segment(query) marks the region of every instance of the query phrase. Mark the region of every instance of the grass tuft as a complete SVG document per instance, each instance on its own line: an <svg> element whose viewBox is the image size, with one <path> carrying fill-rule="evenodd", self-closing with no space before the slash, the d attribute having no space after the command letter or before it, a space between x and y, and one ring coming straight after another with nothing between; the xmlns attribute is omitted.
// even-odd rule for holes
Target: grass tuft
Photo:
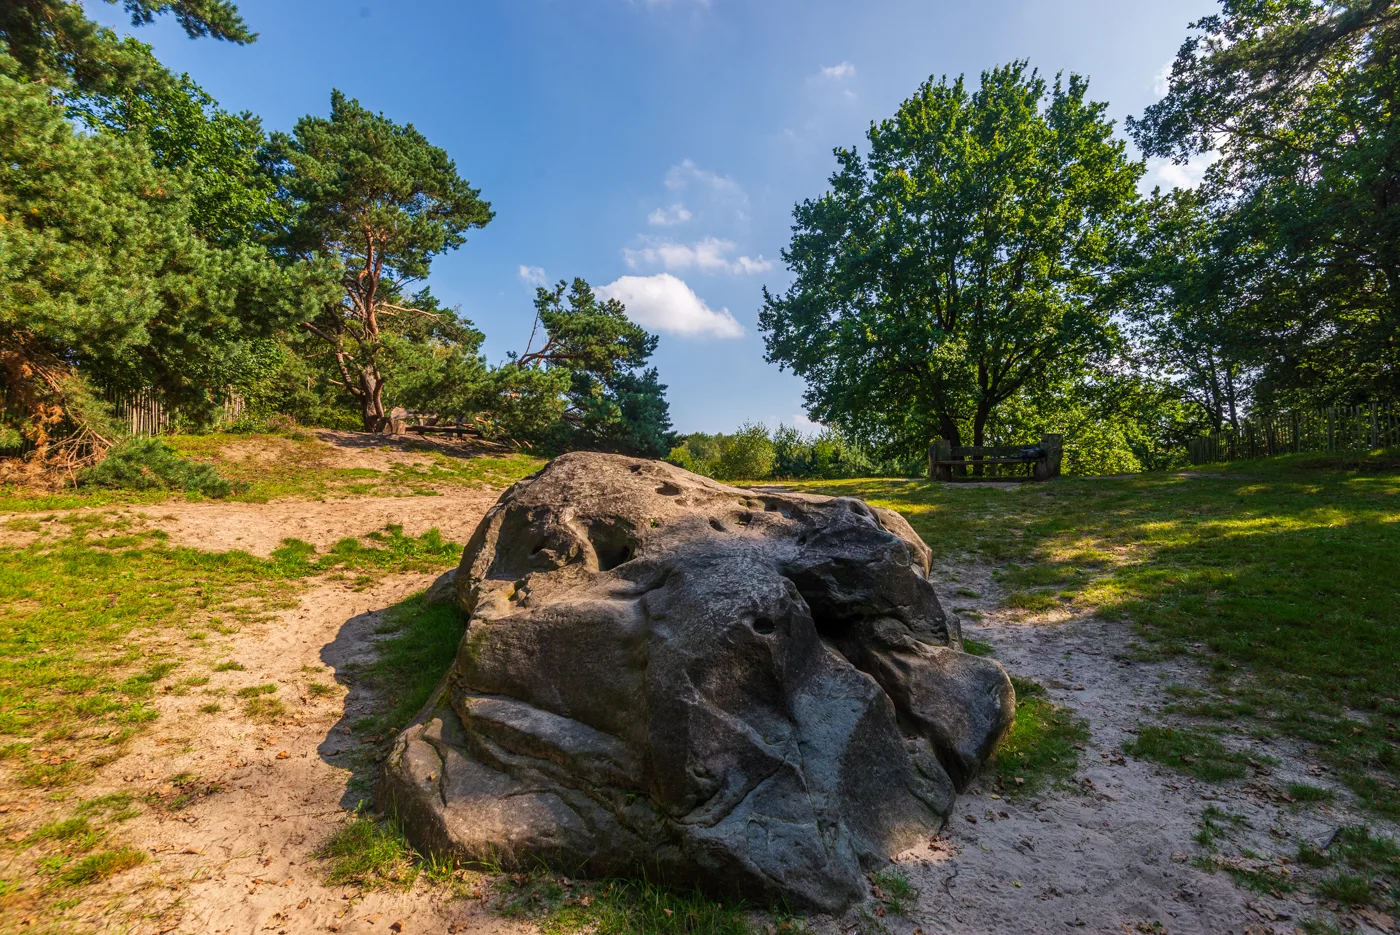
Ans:
<svg viewBox="0 0 1400 935"><path fill-rule="evenodd" d="M1199 731L1184 728L1142 727L1135 741L1124 744L1124 753L1153 761L1209 782L1243 778L1250 764L1250 757L1230 749L1213 736Z"/></svg>
<svg viewBox="0 0 1400 935"><path fill-rule="evenodd" d="M405 890L411 887L420 872L417 857L398 823L387 820L377 820L358 810L317 852L316 856L328 862L326 877L329 884Z"/></svg>
<svg viewBox="0 0 1400 935"><path fill-rule="evenodd" d="M1012 676L1017 699L1015 720L989 768L996 777L998 787L1012 795L1033 795L1068 781L1077 771L1080 746L1087 742L1089 735L1088 723L1069 710L1055 705L1046 698L1044 688L1035 682Z"/></svg>

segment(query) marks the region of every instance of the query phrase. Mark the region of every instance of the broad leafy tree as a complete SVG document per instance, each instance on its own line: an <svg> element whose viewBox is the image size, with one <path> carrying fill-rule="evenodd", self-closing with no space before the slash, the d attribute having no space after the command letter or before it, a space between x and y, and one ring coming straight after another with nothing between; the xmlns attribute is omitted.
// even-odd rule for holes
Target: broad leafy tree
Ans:
<svg viewBox="0 0 1400 935"><path fill-rule="evenodd" d="M1143 167L1131 160L1081 77L1049 83L1022 62L983 73L981 87L970 91L961 80L928 81L891 118L870 127L868 154L840 148L829 193L796 206L791 244L782 254L795 280L782 296L766 292L760 319L770 361L791 368L808 382L806 401L813 417L898 454L917 454L935 437L982 444L997 407L1021 393L1062 381L1108 347L1110 308L1105 285L1112 273Z"/></svg>
<svg viewBox="0 0 1400 935"><path fill-rule="evenodd" d="M1145 206L1143 224L1130 271L1123 279L1126 315L1139 363L1176 385L1209 416L1211 432L1240 425L1261 360L1268 358L1269 349L1259 330L1260 304L1251 286L1262 261L1257 247L1239 233L1236 215L1206 192L1179 189L1167 194L1155 193Z"/></svg>
<svg viewBox="0 0 1400 935"><path fill-rule="evenodd" d="M286 207L278 197L278 185L267 165L269 143L258 119L250 113L232 114L225 111L186 74L156 85L107 95L74 97L69 109L92 128L142 140L155 166L180 176L191 199L191 225L210 242L224 246L264 241L286 221Z"/></svg>
<svg viewBox="0 0 1400 935"><path fill-rule="evenodd" d="M1262 402L1349 402L1400 392L1400 5L1394 0L1223 0L1220 13L1198 21L1174 62L1169 94L1130 126L1145 153L1183 160L1210 150L1220 154L1207 183L1228 206L1241 241L1263 256L1247 286L1260 298L1254 331L1267 345L1257 394Z"/></svg>
<svg viewBox="0 0 1400 935"><path fill-rule="evenodd" d="M415 307L404 297L407 287L427 277L433 257L464 244L468 230L486 225L493 216L489 205L459 174L453 161L411 125L400 125L335 91L329 117L306 116L297 123L293 134L274 138L282 162L281 183L294 213L284 244L289 256L328 259L339 268L342 297L302 326L326 343L334 357L344 390L357 401L366 431L378 430L385 418L384 390L388 379L389 335L406 327L391 323L414 316L440 318L441 312Z"/></svg>

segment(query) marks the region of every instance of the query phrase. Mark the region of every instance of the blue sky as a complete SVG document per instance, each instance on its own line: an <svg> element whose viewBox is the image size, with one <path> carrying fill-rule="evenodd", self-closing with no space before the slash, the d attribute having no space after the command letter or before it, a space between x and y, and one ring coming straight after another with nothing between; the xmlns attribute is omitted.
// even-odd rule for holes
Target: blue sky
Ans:
<svg viewBox="0 0 1400 935"><path fill-rule="evenodd" d="M240 9L261 38L246 48L186 37L171 20L134 31L171 69L188 72L228 110L252 110L272 129L289 129L303 113L326 114L332 87L419 129L453 156L461 173L491 201L498 216L462 248L437 260L430 282L436 294L482 328L491 360L523 347L531 327L533 283L580 276L627 302L631 315L662 337L656 358L679 431L729 431L745 421L802 423L802 382L766 362L756 320L763 285L780 291L789 281L780 259L795 202L820 195L833 168L832 147L860 143L871 120L885 119L930 75L969 75L1023 57L1046 73L1078 71L1119 123L1160 96L1161 77L1192 21L1217 9L1214 0L923 0L394 0L240 0ZM1194 167L1150 166L1148 182L1188 182ZM119 8L88 0L92 14L125 31Z"/></svg>

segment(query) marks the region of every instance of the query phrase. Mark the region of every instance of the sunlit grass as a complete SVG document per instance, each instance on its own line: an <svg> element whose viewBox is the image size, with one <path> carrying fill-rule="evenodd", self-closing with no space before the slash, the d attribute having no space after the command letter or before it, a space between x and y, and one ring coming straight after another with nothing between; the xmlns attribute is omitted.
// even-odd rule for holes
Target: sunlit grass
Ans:
<svg viewBox="0 0 1400 935"><path fill-rule="evenodd" d="M441 489L504 487L539 470L545 462L537 457L504 451L451 457L420 442L399 440L388 447L407 453L414 463L391 463L385 470L363 467L340 467L333 447L305 431L290 435L217 433L206 435L170 435L162 439L185 459L214 465L222 477L235 482L240 489L226 499L258 503L280 498L321 499L362 496L392 497L434 495ZM202 495L160 490L138 491L85 488L47 492L0 486L0 513L22 513L124 505L147 505L180 500L195 502L205 499Z"/></svg>
<svg viewBox="0 0 1400 935"><path fill-rule="evenodd" d="M1290 456L1178 473L1115 478L1062 478L1050 483L1000 487L963 487L916 480L833 481L798 485L801 489L855 496L898 510L952 561L983 560L1001 569L1011 604L1033 614L1064 606L1139 625L1156 655L1191 654L1212 670L1211 689L1225 704L1213 708L1237 720L1251 708L1270 727L1309 744L1315 756L1331 765L1365 804L1390 817L1400 817L1400 746L1388 725L1400 717L1400 609L1392 570L1400 566L1400 462L1393 452L1361 457Z"/></svg>

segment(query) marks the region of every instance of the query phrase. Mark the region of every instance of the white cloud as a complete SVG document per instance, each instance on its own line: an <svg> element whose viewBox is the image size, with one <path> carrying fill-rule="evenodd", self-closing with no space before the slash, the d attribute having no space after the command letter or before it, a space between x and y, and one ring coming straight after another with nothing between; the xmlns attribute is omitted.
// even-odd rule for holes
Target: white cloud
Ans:
<svg viewBox="0 0 1400 935"><path fill-rule="evenodd" d="M630 319L647 329L691 337L738 338L744 334L744 329L725 308L714 311L683 281L666 272L650 276L625 276L594 291L603 298L617 299L625 306Z"/></svg>
<svg viewBox="0 0 1400 935"><path fill-rule="evenodd" d="M716 192L743 195L742 189L735 180L728 176L721 176L714 171L700 168L691 160L687 158L680 163L671 167L665 177L665 186L673 190L685 189L693 183L708 188Z"/></svg>
<svg viewBox="0 0 1400 935"><path fill-rule="evenodd" d="M522 283L530 287L538 287L547 285L548 282L545 271L542 267L534 266L528 266L523 264L518 267L518 276Z"/></svg>
<svg viewBox="0 0 1400 935"><path fill-rule="evenodd" d="M653 226L672 226L689 221L692 217L692 213L682 204L672 204L669 208L658 208L648 215L648 223Z"/></svg>
<svg viewBox="0 0 1400 935"><path fill-rule="evenodd" d="M796 413L791 418L792 425L800 431L809 434L814 434L825 430L826 426L811 419L804 413Z"/></svg>
<svg viewBox="0 0 1400 935"><path fill-rule="evenodd" d="M628 266L634 269L644 266L660 266L668 270L684 271L694 269L707 273L724 273L739 275L765 272L773 268L772 262L762 257L738 256L730 259L736 248L735 242L712 237L707 237L691 245L663 239L643 238L644 244L641 248L624 248L623 255Z"/></svg>
<svg viewBox="0 0 1400 935"><path fill-rule="evenodd" d="M1170 89L1170 79L1172 74L1173 62L1168 62L1154 75L1153 88L1154 94L1160 98L1165 96Z"/></svg>
<svg viewBox="0 0 1400 935"><path fill-rule="evenodd" d="M1166 159L1154 159L1149 162L1149 171L1142 183L1148 188L1159 186L1168 189L1180 188L1185 189L1193 189L1201 184L1208 169L1219 157L1219 153L1213 151L1191 157L1187 163L1181 165Z"/></svg>
<svg viewBox="0 0 1400 935"><path fill-rule="evenodd" d="M854 65L849 62L844 61L836 65L821 67L820 72L821 77L833 80L840 80L856 76L856 69Z"/></svg>

